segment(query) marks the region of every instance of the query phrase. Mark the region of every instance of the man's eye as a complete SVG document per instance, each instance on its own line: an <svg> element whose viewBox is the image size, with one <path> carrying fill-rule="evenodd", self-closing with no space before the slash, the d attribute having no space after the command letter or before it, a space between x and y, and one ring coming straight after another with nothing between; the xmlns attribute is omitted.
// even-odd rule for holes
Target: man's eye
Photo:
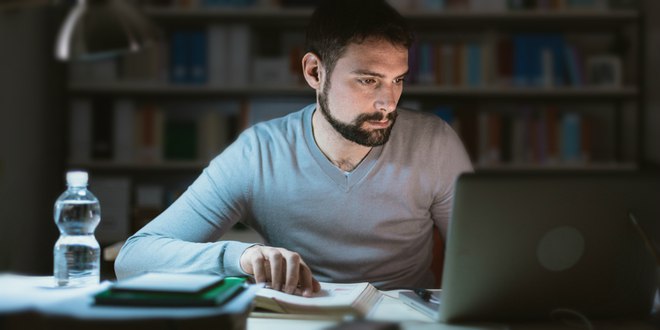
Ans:
<svg viewBox="0 0 660 330"><path fill-rule="evenodd" d="M394 80L396 81L393 81L397 84L401 84L404 83L405 79L406 78L401 77L403 78L398 78Z"/></svg>
<svg viewBox="0 0 660 330"><path fill-rule="evenodd" d="M369 85L376 83L376 79L366 78L364 79L359 79L360 84Z"/></svg>

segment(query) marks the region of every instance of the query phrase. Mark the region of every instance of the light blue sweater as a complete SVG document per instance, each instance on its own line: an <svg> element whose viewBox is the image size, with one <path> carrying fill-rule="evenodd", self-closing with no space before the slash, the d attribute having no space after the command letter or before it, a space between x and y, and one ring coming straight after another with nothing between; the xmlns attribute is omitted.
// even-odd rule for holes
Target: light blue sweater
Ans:
<svg viewBox="0 0 660 330"><path fill-rule="evenodd" d="M335 166L321 153L313 138L311 120L315 107L311 105L285 117L258 124L242 133L235 142L211 162L201 175L176 202L154 220L126 241L115 264L116 275L121 278L145 271L202 272L229 275L245 275L239 264L240 256L250 243L217 240L237 222L241 221L261 234L269 246L282 247L299 253L310 267L318 280L332 282L371 282L379 288L415 287L432 287L434 277L430 271L432 239L432 228L435 224L445 232L449 221L455 180L461 172L472 170L468 157L459 139L449 125L432 114L400 110L389 140L383 147L374 147L356 169L347 174Z"/></svg>

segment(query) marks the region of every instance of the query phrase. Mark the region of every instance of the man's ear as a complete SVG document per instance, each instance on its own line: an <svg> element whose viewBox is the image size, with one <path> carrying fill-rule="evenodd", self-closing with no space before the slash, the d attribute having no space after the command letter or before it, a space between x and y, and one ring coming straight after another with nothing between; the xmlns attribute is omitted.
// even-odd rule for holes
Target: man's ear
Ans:
<svg viewBox="0 0 660 330"><path fill-rule="evenodd" d="M307 82L309 86L316 90L320 89L323 78L324 70L318 55L311 52L308 52L303 56L302 61L302 69L304 77Z"/></svg>

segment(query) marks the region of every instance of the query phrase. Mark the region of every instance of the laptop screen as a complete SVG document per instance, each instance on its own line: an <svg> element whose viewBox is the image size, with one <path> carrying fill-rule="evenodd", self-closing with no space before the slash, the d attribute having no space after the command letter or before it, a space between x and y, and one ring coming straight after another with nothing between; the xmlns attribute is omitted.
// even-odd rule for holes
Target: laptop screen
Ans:
<svg viewBox="0 0 660 330"><path fill-rule="evenodd" d="M650 238L656 242L660 239L660 177L637 174L608 173L576 174L569 173L501 174L466 174L459 178L455 194L453 213L448 235L442 287L441 321L549 319L558 311L567 310L592 318L607 318L612 317L637 318L649 315L657 283L655 259L631 220L636 218Z"/></svg>

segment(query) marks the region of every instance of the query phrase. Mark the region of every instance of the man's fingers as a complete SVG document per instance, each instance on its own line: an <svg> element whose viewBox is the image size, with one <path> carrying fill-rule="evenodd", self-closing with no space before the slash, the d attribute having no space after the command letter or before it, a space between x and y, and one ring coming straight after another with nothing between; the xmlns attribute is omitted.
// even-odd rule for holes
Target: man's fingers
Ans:
<svg viewBox="0 0 660 330"><path fill-rule="evenodd" d="M285 254L286 266L286 281L285 286L283 291L290 294L294 294L295 290L299 285L299 278L300 272L299 272L301 260L300 256L296 253L289 252Z"/></svg>
<svg viewBox="0 0 660 330"><path fill-rule="evenodd" d="M314 292L320 291L320 285L316 279L314 279L310 269L301 258L299 254L285 249L259 246L249 250L240 258L245 258L245 263L241 259L241 264L249 275L250 271L254 277L256 283L270 283L271 288L280 291L292 294L307 296L312 296Z"/></svg>
<svg viewBox="0 0 660 330"><path fill-rule="evenodd" d="M264 266L266 260L260 252L256 252L259 254L253 257L252 258L252 262L251 262L253 273L254 278L256 283L262 283L267 281L266 275L266 271Z"/></svg>
<svg viewBox="0 0 660 330"><path fill-rule="evenodd" d="M283 282L282 277L282 268L285 267L281 254L275 250L271 250L268 254L268 260L270 267L266 271L270 274L271 282L271 288L277 290L281 290Z"/></svg>
<svg viewBox="0 0 660 330"><path fill-rule="evenodd" d="M265 278L265 282L270 283L272 282L272 275L270 270L271 268L270 263L268 259L265 259L263 263L264 270L263 270Z"/></svg>
<svg viewBox="0 0 660 330"><path fill-rule="evenodd" d="M301 264L299 274L300 272L300 286L301 292L298 294L303 296L308 297L312 296L314 291L314 286L313 282L315 281L312 276L311 272L305 264Z"/></svg>

